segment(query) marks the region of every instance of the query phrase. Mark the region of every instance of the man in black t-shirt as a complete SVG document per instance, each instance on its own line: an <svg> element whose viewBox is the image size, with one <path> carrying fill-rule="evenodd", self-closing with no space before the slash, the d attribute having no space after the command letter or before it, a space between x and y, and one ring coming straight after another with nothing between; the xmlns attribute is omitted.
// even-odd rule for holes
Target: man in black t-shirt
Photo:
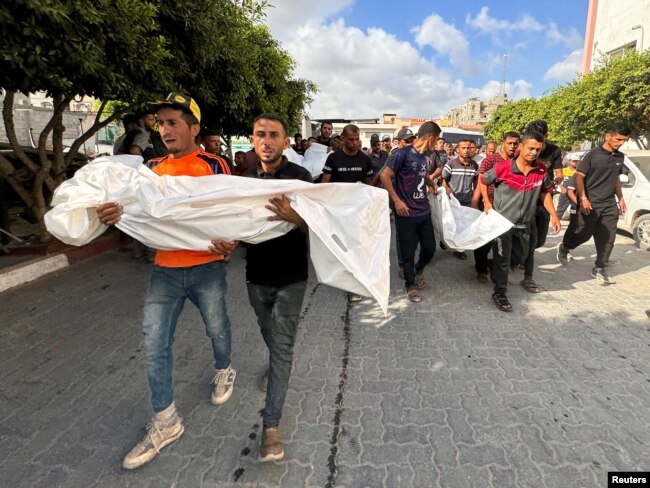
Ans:
<svg viewBox="0 0 650 488"><path fill-rule="evenodd" d="M605 268L609 265L609 258L614 245L619 214L623 214L627 209L623 196L619 177L624 167L624 154L617 150L627 141L631 133L628 127L621 125L614 125L607 130L604 144L588 152L578 164L575 176L575 187L580 207L576 219L571 221L562 241L558 246L557 259L561 264L568 265L568 253L593 237L597 253L595 264L591 275L605 285L616 283L608 275Z"/></svg>
<svg viewBox="0 0 650 488"><path fill-rule="evenodd" d="M526 131L538 132L543 135L545 140L543 149L539 156L539 160L543 162L547 170L548 177L556 184L561 184L563 180L562 167L562 153L559 147L547 140L548 134L548 126L546 120L536 120L529 122L526 126ZM548 233L550 220L550 216L539 200L536 210L535 221L537 233L537 242L535 248L539 248L545 244Z"/></svg>
<svg viewBox="0 0 650 488"><path fill-rule="evenodd" d="M371 185L373 181L374 172L372 162L369 156L359 149L359 138L360 132L358 127L352 124L347 124L342 131L342 148L330 153L323 168L322 183L326 183L330 182L335 183L343 182L347 183L364 182Z"/></svg>
<svg viewBox="0 0 650 488"><path fill-rule="evenodd" d="M283 442L278 428L288 387L293 359L293 351L308 275L307 224L291 207L289 200L283 195L270 199L267 208L276 214L268 220L282 220L296 224L296 228L279 237L257 244L246 245L246 277L249 300L256 314L261 333L269 351L269 368L263 377L260 386L267 393L263 416L263 428L259 457L260 461L273 461L282 459L284 455ZM312 179L310 173L300 166L288 161L282 150L289 147L286 123L273 114L262 114L254 120L252 141L258 160L257 164L249 168L245 176L264 179L296 179L311 183ZM231 254L237 246L238 242L212 241L216 250L225 254Z"/></svg>

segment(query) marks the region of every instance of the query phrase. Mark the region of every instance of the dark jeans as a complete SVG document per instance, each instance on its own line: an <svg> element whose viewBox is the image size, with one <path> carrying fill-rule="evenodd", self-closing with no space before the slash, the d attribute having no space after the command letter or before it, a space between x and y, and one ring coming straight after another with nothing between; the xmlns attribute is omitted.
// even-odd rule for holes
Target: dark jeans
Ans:
<svg viewBox="0 0 650 488"><path fill-rule="evenodd" d="M568 193L562 193L559 195L558 204L556 210L559 219L560 218L561 219L564 214L571 204L572 203L567 194Z"/></svg>
<svg viewBox="0 0 650 488"><path fill-rule="evenodd" d="M488 274L488 255L491 249L493 244L492 242L489 242L473 251L474 252L475 268L477 273Z"/></svg>
<svg viewBox="0 0 650 488"><path fill-rule="evenodd" d="M594 238L597 255L595 263L596 267L603 268L608 261L614 245L619 214L618 206L615 204L604 207L594 208L585 216L579 209L574 220L572 217L563 239L563 244L566 249L571 250L586 242L592 237Z"/></svg>
<svg viewBox="0 0 650 488"><path fill-rule="evenodd" d="M538 201L536 209L535 217L536 233L537 235L535 248L542 247L545 243L547 238L550 220L550 215L543 205Z"/></svg>
<svg viewBox="0 0 650 488"><path fill-rule="evenodd" d="M415 217L404 217L396 216L395 220L396 232L399 238L403 264L406 289L416 288L415 275L421 273L433 257L435 253L436 244L434 234L433 223L431 219L431 213L426 215ZM415 253L419 243L420 249L419 258L417 264L415 262Z"/></svg>
<svg viewBox="0 0 650 488"><path fill-rule="evenodd" d="M262 336L269 350L269 376L263 420L264 427L278 425L281 417L289 382L292 366L293 352L302 305L306 287L306 281L301 281L280 288L247 283L249 300L257 317Z"/></svg>
<svg viewBox="0 0 650 488"><path fill-rule="evenodd" d="M207 334L211 338L215 369L226 369L231 363L231 326L227 313L225 297L227 289L225 264L221 261L214 261L206 264L188 267L172 268L153 266L149 287L145 301L143 327L145 349L147 357L147 372L151 395L152 409L157 413L168 407L173 402L172 376L173 362L172 349L177 322L187 298L200 310Z"/></svg>
<svg viewBox="0 0 650 488"><path fill-rule="evenodd" d="M399 234L397 229L397 225L395 225L395 232L396 246L396 250L398 265L401 268L403 268L403 262L400 244L400 239Z"/></svg>
<svg viewBox="0 0 650 488"><path fill-rule="evenodd" d="M524 273L524 278L532 278L534 266L534 255L536 239L536 226L534 222L526 228L512 228L508 231L495 239L493 246L493 259L492 272L491 276L494 283L494 293L506 293L508 284L508 275L510 266L518 265L523 263L525 268Z"/></svg>

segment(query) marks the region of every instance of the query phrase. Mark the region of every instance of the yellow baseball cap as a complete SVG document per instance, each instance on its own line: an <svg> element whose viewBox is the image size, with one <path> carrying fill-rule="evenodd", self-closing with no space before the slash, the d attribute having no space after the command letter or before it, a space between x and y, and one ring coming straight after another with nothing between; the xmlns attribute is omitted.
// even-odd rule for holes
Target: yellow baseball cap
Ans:
<svg viewBox="0 0 650 488"><path fill-rule="evenodd" d="M201 112L199 107L195 100L188 96L183 94L171 92L165 100L156 103L156 110L161 107L166 106L177 107L188 113L192 114L200 124L201 118Z"/></svg>

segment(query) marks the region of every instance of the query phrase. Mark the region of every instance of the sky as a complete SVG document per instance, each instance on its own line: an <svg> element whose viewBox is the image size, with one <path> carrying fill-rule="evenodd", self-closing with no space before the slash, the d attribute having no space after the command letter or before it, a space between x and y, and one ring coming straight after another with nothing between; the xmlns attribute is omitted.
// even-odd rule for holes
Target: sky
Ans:
<svg viewBox="0 0 650 488"><path fill-rule="evenodd" d="M487 99L500 93L503 74L503 58L507 54L506 91L511 100L540 96L550 89L576 77L580 69L588 5L588 0L550 0L527 2L496 0L412 0L407 2L382 0L270 0L266 22L272 34L296 62L294 76L311 80L319 89L306 113L313 118L379 118L385 113L395 113L400 117L439 117L473 97Z"/></svg>

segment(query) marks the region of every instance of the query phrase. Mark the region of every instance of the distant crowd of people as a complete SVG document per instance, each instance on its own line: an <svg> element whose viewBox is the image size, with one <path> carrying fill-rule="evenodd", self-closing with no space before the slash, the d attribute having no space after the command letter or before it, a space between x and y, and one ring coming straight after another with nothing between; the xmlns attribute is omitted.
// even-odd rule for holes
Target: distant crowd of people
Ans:
<svg viewBox="0 0 650 488"><path fill-rule="evenodd" d="M322 122L318 136L306 139L295 133L293 149L301 155L316 143L330 148L318 183L363 183L387 190L394 219L398 267L408 301L422 302L422 290L427 287L424 269L434 256L438 245L445 249L444 237L435 235L428 195L442 187L445 195L454 196L460 204L489 212L494 209L513 223L512 229L473 251L477 281L494 284L492 299L500 311L512 311L507 294L509 273L516 268L523 268L522 288L533 294L542 290L533 277L535 249L544 245L550 225L554 233L560 230L560 215L569 207L571 214L569 226L557 250L557 259L566 266L570 252L593 236L597 253L592 275L604 284L614 283L608 274L618 215L626 210L619 177L623 167L623 154L618 150L631 134L625 126L612 126L606 131L603 144L563 167L561 149L547 140L548 128L543 119L529 122L522 134L507 131L499 142L488 141L483 153L476 140L462 139L453 144L441 138L441 128L433 121L424 122L416 131L403 127L395 138L372 136L367 153L363 150L358 126L347 124L339 135L332 133L332 123ZM237 373L231 361L231 326L226 305L226 260L241 244L217 239L204 251L157 250L144 308L143 330L153 417L142 440L124 457L123 468L132 470L154 459L161 449L181 437L185 428L174 401L172 378L172 347L178 319L187 298L199 309L212 345L215 373L212 381L211 402L220 406L232 397ZM174 93L148 111L124 118L125 134L115 143L115 154L140 154L149 168L159 175L182 176L233 174L260 179L288 179L314 182L307 169L288 160L284 153L290 144L286 122L272 114L262 114L252 122L252 151L234 153L234 164L222 152L219 132L201 131L201 110L190 96ZM308 275L308 227L284 195L269 199L270 219L291 222L296 228L284 235L259 244L246 244L246 283L248 296L269 354L268 370L261 377L260 387L266 394L259 457L262 461L280 460L285 452L279 425L290 377L294 347ZM118 223L124 210L118 201L98 206L97 216L106 226ZM553 202L553 191L562 192L557 210ZM459 249L453 253L460 260L467 260L467 253Z"/></svg>

